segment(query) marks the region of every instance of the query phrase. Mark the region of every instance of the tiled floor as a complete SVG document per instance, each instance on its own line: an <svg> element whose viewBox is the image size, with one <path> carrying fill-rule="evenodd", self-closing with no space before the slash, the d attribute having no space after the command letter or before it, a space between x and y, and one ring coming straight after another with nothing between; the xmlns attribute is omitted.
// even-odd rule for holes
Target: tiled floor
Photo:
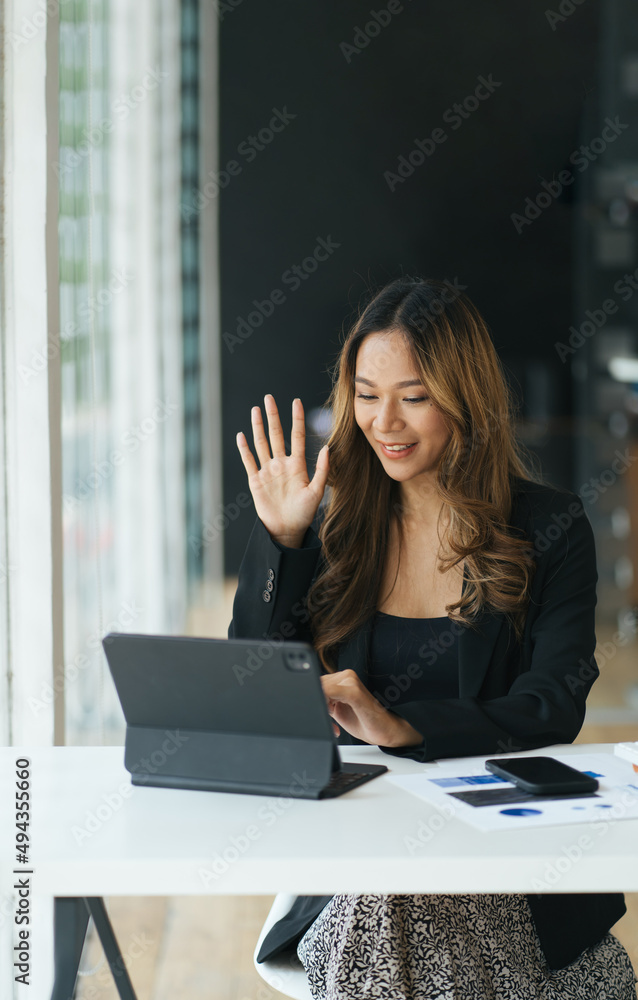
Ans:
<svg viewBox="0 0 638 1000"><path fill-rule="evenodd" d="M252 956L256 941L273 897L250 897L177 897L109 898L107 904L139 1000L273 1000L281 995L267 987L253 969ZM638 643L622 647L603 646L610 641L613 630L598 626L598 647L613 654L600 657L601 675L592 690L588 703L588 718L576 742L612 742L638 739L638 707L627 702L626 691L638 682ZM92 935L85 950L83 968L99 967L95 974L81 977L77 993L78 1000L117 1000L117 994L106 963L101 964L101 952L98 943ZM224 605L214 611L203 609L193 616L189 626L190 634L226 637L237 580L227 580ZM638 894L626 895L628 911L613 931L630 954L634 966L638 971Z"/></svg>

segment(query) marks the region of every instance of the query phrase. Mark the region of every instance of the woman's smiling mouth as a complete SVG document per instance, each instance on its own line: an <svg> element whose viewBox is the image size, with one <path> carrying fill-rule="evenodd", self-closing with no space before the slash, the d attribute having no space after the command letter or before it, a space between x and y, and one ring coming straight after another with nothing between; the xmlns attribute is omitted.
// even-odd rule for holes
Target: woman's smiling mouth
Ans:
<svg viewBox="0 0 638 1000"><path fill-rule="evenodd" d="M396 444L389 446L380 441L378 441L385 455L391 458L395 458L404 457L412 453L418 443L406 444Z"/></svg>

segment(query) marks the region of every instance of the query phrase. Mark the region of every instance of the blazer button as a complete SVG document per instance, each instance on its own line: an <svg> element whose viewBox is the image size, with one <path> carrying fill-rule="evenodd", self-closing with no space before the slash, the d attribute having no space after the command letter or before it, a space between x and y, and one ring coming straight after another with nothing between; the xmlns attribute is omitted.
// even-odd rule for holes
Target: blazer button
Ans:
<svg viewBox="0 0 638 1000"><path fill-rule="evenodd" d="M266 583L266 587L267 591L272 592L274 588L274 584L270 578Z"/></svg>
<svg viewBox="0 0 638 1000"><path fill-rule="evenodd" d="M269 568L268 573L268 579L272 581L275 579L275 574L272 568Z"/></svg>
<svg viewBox="0 0 638 1000"><path fill-rule="evenodd" d="M264 590L262 594L263 600L268 603L271 599L271 594L266 590Z"/></svg>

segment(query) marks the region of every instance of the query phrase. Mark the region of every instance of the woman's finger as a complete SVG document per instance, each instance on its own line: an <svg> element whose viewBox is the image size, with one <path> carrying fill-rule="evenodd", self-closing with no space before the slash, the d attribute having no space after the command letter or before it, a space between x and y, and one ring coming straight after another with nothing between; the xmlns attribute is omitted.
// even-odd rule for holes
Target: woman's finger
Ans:
<svg viewBox="0 0 638 1000"><path fill-rule="evenodd" d="M322 497L324 493L327 482L329 471L329 461L328 446L324 445L321 449L317 457L316 467L315 472L309 484L310 488L316 491L316 494Z"/></svg>
<svg viewBox="0 0 638 1000"><path fill-rule="evenodd" d="M236 436L236 441L244 467L245 467L249 481L252 476L258 474L259 469L245 437L244 433L240 431Z"/></svg>
<svg viewBox="0 0 638 1000"><path fill-rule="evenodd" d="M291 443L291 455L297 458L305 458L305 420L303 404L299 398L294 398L292 405L292 420Z"/></svg>
<svg viewBox="0 0 638 1000"><path fill-rule="evenodd" d="M280 420L276 403L272 394L266 394L264 398L264 402L268 423L268 430L273 457L286 457L284 436Z"/></svg>
<svg viewBox="0 0 638 1000"><path fill-rule="evenodd" d="M254 406L251 410L251 418L253 433L253 438L256 452L262 469L271 460L271 456L269 446L262 419L261 410L259 406Z"/></svg>

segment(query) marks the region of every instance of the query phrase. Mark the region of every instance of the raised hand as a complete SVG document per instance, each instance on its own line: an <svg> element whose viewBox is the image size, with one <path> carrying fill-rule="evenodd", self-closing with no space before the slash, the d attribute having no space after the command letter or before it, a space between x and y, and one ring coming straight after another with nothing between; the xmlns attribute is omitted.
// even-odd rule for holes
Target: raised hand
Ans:
<svg viewBox="0 0 638 1000"><path fill-rule="evenodd" d="M270 438L270 447L263 423L260 407L254 406L251 411L254 446L260 465L259 469L242 431L236 435L237 445L248 476L248 483L258 516L272 537L283 545L299 547L306 531L312 522L323 496L329 471L328 446L324 445L318 454L314 477L309 481L305 456L305 423L303 406L299 398L293 400L292 411L291 454L286 456L283 431L274 397L268 393L264 398Z"/></svg>

